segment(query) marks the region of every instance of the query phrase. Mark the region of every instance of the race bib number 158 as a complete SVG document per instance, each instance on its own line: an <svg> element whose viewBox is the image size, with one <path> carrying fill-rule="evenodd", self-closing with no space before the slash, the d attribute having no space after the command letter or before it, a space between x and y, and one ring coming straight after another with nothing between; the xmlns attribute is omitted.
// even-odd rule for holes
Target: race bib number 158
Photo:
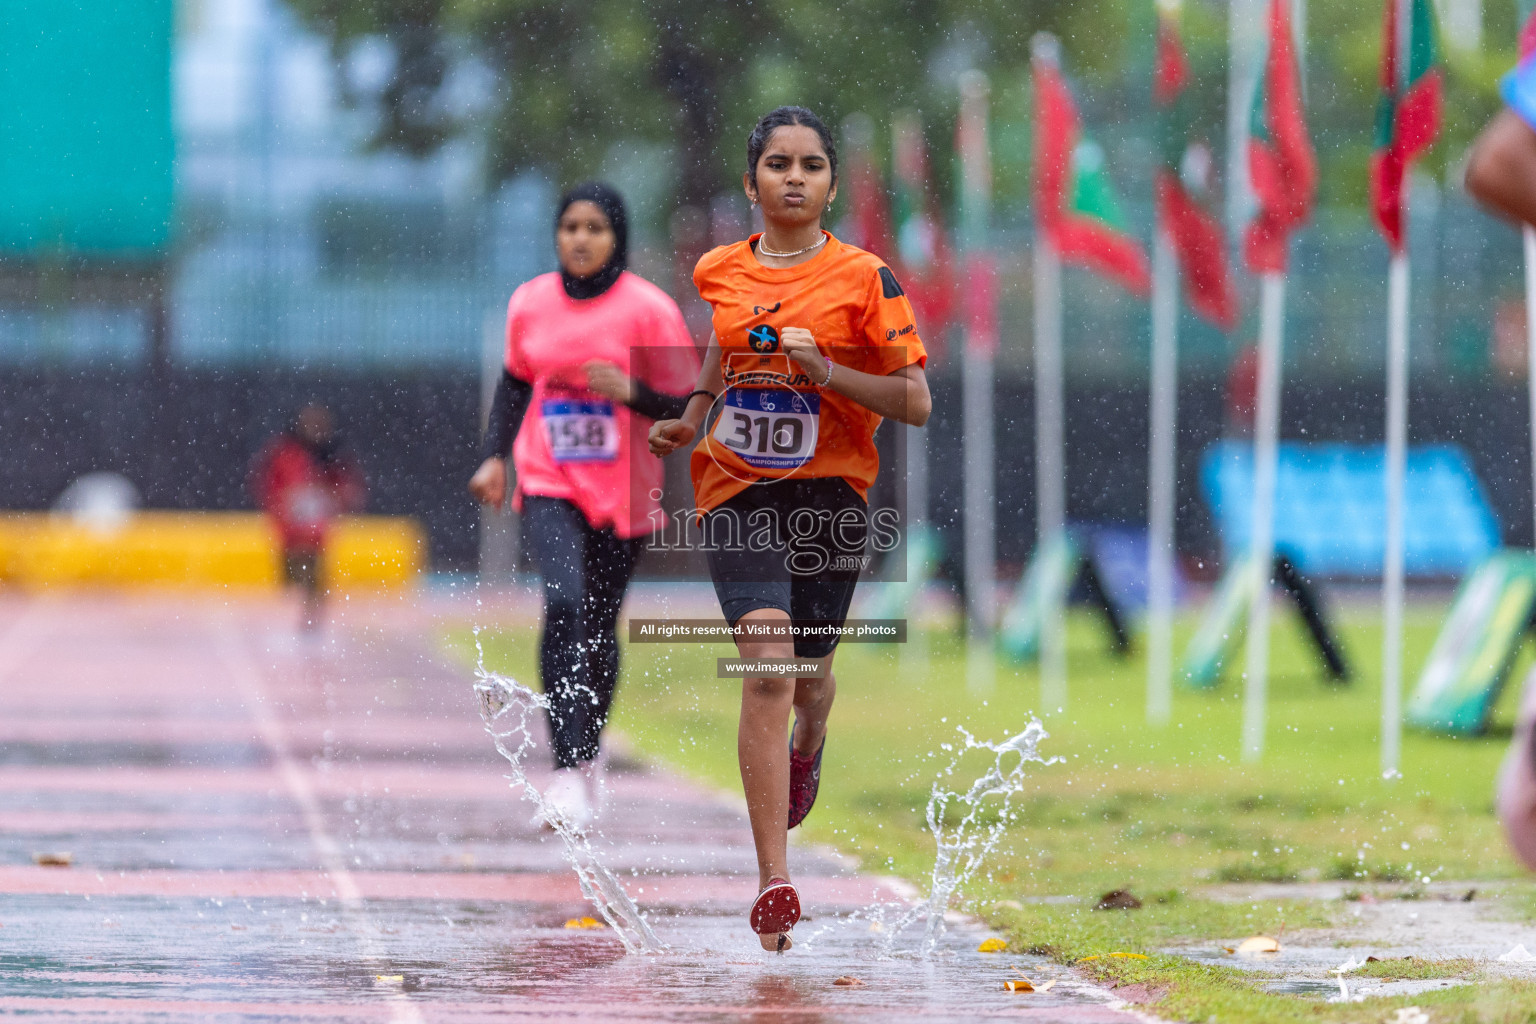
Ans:
<svg viewBox="0 0 1536 1024"><path fill-rule="evenodd" d="M542 419L554 460L561 463L574 462L611 461L618 455L618 434L612 403L606 400L590 401L562 399L546 399L541 406Z"/></svg>
<svg viewBox="0 0 1536 1024"><path fill-rule="evenodd" d="M809 461L815 453L819 420L819 393L803 394L788 390L767 388L759 389L736 388L727 391L722 404L722 411L712 433L713 440L736 452L749 466L762 469L794 469Z"/></svg>

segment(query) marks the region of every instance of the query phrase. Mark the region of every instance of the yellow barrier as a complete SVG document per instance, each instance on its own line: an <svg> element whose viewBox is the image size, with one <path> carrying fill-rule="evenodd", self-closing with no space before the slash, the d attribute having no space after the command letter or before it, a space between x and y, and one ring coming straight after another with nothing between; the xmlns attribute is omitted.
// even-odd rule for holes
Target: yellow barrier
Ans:
<svg viewBox="0 0 1536 1024"><path fill-rule="evenodd" d="M121 529L106 531L83 525L66 516L43 513L0 515L0 581L28 588L73 585L274 588L281 583L280 554L275 533L264 515L254 512L190 512L146 511L135 514ZM391 588L411 583L422 569L426 547L422 528L413 518L356 515L337 521L323 559L324 578L336 589Z"/></svg>

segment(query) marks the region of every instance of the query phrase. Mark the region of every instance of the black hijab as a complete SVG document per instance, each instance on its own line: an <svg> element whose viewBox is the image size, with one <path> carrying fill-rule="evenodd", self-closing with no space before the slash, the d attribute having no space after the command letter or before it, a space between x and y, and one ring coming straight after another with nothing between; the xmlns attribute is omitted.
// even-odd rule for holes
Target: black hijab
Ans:
<svg viewBox="0 0 1536 1024"><path fill-rule="evenodd" d="M614 251L606 263L590 277L578 277L571 274L562 265L560 272L565 291L572 299L590 299L601 295L609 289L627 267L627 222L623 199L615 189L601 182L587 182L571 189L562 196L555 218L555 228L558 233L560 219L571 204L582 201L592 202L602 210L611 225L615 238Z"/></svg>

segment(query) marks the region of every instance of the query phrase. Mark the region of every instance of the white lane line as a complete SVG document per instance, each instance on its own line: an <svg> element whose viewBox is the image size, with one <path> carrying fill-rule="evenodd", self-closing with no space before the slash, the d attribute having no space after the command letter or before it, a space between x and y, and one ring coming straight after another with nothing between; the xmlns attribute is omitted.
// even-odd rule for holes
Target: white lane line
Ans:
<svg viewBox="0 0 1536 1024"><path fill-rule="evenodd" d="M219 625L216 647L230 679L234 682L277 766L288 792L298 807L323 869L332 880L350 927L360 938L366 959L384 962L386 958L372 937L375 926L368 916L360 890L348 867L340 845L327 829L318 798L309 777L294 757L282 723L272 711L261 669L242 642L231 624L226 620ZM385 994L391 1008L391 1020L397 1024L425 1024L420 1011L404 992L390 991Z"/></svg>

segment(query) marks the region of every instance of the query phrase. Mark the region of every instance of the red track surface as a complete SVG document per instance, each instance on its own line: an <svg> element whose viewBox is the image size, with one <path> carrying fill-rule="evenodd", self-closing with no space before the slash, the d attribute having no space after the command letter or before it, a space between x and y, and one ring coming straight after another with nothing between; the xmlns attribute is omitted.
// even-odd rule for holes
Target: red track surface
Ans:
<svg viewBox="0 0 1536 1024"><path fill-rule="evenodd" d="M1024 1001L999 989L1016 967L1048 974L1038 962L974 954L974 935L956 938L950 956L882 958L866 921L837 917L899 893L813 850L795 852L797 879L811 920L796 930L802 946L784 958L760 953L744 922L755 887L749 834L733 802L656 771L615 772L601 851L673 951L629 957L607 932L565 930L564 921L590 913L556 842L532 826L479 724L468 673L436 656L427 617L410 604L352 605L324 644L305 645L291 634L289 609L274 602L201 598L0 595L0 1017L78 1021L699 1021L980 1020L1119 1022L1134 1019L1067 977L1051 994ZM38 866L38 855L69 853L70 867ZM832 987L839 973L860 976L863 988Z"/></svg>

